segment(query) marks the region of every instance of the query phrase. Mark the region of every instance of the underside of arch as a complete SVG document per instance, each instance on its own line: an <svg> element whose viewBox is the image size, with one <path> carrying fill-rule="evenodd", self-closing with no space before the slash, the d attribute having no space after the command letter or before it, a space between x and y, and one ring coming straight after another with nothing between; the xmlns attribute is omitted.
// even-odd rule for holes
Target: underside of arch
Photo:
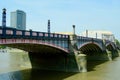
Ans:
<svg viewBox="0 0 120 80"><path fill-rule="evenodd" d="M26 43L19 43L14 44L7 44L5 45L13 48L17 48L28 52L28 56L29 55L32 66L32 68L44 70L52 70L65 71L66 69L66 60L68 53L67 53L64 51L58 48L53 47L48 45L36 44L32 44L28 43L24 44Z"/></svg>
<svg viewBox="0 0 120 80"><path fill-rule="evenodd" d="M105 47L110 51L114 50L114 47L110 44Z"/></svg>
<svg viewBox="0 0 120 80"><path fill-rule="evenodd" d="M97 45L93 43L90 43L86 44L79 49L81 51L85 54L90 55L94 55L92 54L96 53L94 54L102 52L101 48Z"/></svg>
<svg viewBox="0 0 120 80"><path fill-rule="evenodd" d="M112 59L119 56L119 52L118 52L116 47L115 49L115 46L110 43L110 45L109 43L106 47L109 52L110 50L111 56L112 54Z"/></svg>
<svg viewBox="0 0 120 80"><path fill-rule="evenodd" d="M28 52L40 53L42 56L42 54L46 54L49 55L49 54L53 54L54 55L59 53L63 54L61 53L68 53L66 52L61 49L54 47L46 45L39 44L35 44L25 43L27 44L23 43L16 43L12 44L3 44L9 47L20 49ZM47 54L47 53L50 53L48 54Z"/></svg>

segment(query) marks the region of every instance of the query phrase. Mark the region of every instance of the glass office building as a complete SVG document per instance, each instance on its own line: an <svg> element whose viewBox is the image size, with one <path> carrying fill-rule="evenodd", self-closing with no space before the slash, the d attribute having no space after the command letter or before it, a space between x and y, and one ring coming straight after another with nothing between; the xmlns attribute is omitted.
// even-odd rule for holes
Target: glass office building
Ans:
<svg viewBox="0 0 120 80"><path fill-rule="evenodd" d="M26 30L26 13L25 12L20 10L15 10L17 11L11 12L11 22L10 20L11 24L10 22L11 26L11 27L22 30Z"/></svg>

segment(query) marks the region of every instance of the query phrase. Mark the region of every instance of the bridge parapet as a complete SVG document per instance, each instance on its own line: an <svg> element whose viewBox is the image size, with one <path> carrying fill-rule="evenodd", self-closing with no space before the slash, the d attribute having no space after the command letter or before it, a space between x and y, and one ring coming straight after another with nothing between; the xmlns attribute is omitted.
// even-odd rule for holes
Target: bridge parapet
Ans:
<svg viewBox="0 0 120 80"><path fill-rule="evenodd" d="M4 28L0 27L0 36L3 38L11 38L9 37L14 38L30 38L34 39L45 38L43 39L50 38L63 39L68 39L68 35L59 34L53 33L40 32L29 30L20 30L13 28L6 27Z"/></svg>
<svg viewBox="0 0 120 80"><path fill-rule="evenodd" d="M36 40L40 40L45 43L52 44L63 48L68 49L68 47L69 45L68 46L69 35L67 35L52 33L40 32L29 30L30 31L26 30L19 30L14 28L4 27L5 28L0 27L0 35L1 39L25 39Z"/></svg>

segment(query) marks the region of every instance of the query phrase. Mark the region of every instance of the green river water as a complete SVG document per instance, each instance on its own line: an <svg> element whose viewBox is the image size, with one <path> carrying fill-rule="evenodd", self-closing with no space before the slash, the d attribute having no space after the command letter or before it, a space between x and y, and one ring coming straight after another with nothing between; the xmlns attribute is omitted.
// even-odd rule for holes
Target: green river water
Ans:
<svg viewBox="0 0 120 80"><path fill-rule="evenodd" d="M113 61L88 61L87 68L88 68L88 72L82 73L68 72L52 71L35 70L31 69L31 66L28 55L26 52L16 51L12 51L14 52L0 52L0 80L120 80L120 57L115 58Z"/></svg>

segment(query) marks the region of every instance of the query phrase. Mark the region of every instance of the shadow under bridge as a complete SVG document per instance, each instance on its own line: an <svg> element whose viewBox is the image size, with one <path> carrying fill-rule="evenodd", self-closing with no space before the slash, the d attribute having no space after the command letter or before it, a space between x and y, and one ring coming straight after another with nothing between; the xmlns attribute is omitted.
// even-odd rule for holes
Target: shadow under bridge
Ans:
<svg viewBox="0 0 120 80"><path fill-rule="evenodd" d="M87 44L83 44L79 49L82 53L87 55L87 59L88 61L91 60L107 60L108 59L107 54L102 50L102 46L101 48L97 43L85 43Z"/></svg>
<svg viewBox="0 0 120 80"><path fill-rule="evenodd" d="M7 46L20 49L28 52L32 66L32 68L44 70L52 70L65 71L66 67L66 64L67 56L69 53L65 50L59 47L60 48L56 47L47 45L40 44L22 43L16 43L12 44L6 44L6 46Z"/></svg>

